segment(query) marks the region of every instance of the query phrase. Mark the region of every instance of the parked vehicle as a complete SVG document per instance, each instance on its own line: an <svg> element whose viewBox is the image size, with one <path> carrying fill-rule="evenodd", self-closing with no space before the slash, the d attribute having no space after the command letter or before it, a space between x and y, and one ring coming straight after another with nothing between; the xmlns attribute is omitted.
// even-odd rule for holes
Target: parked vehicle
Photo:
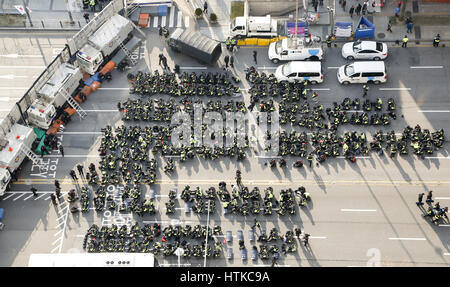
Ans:
<svg viewBox="0 0 450 287"><path fill-rule="evenodd" d="M342 50L342 56L349 60L359 59L374 60L378 61L386 58L388 54L388 49L386 44L384 43L372 41L357 41L355 42L350 42L343 45Z"/></svg>
<svg viewBox="0 0 450 287"><path fill-rule="evenodd" d="M281 61L291 61L308 60L317 61L323 59L323 52L322 48L320 44L320 38L313 38L303 37L297 39L297 45L295 45L295 39L289 38L283 39L279 41L269 44L268 55L270 60L275 64Z"/></svg>
<svg viewBox="0 0 450 287"><path fill-rule="evenodd" d="M250 37L277 37L278 33L277 29L278 25L276 19L272 19L270 15L266 15L268 16L263 17L241 16L234 18L230 25L230 36L233 37L243 38Z"/></svg>
<svg viewBox="0 0 450 287"><path fill-rule="evenodd" d="M220 56L222 51L220 42L212 39L199 32L177 28L171 35L168 41L168 43L172 50L188 55L202 62L207 64L211 64L217 61Z"/></svg>
<svg viewBox="0 0 450 287"><path fill-rule="evenodd" d="M308 81L312 84L323 83L323 74L321 68L321 62L318 61L312 62L293 61L288 63L281 65L277 68L275 72L275 76L278 81L287 81L291 82L296 81Z"/></svg>
<svg viewBox="0 0 450 287"><path fill-rule="evenodd" d="M350 64L344 65L339 68L337 72L337 76L339 83L343 84L358 83L371 83L378 84L383 83L387 81L387 74L384 62L383 61L371 62L364 62L355 62Z"/></svg>

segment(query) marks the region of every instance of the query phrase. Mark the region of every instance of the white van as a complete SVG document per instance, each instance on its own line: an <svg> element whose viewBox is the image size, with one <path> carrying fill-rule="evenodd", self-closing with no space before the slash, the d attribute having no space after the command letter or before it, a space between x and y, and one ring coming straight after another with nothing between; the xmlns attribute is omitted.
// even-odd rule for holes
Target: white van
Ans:
<svg viewBox="0 0 450 287"><path fill-rule="evenodd" d="M375 62L369 61L371 62L355 62L350 64L344 65L339 68L337 72L337 76L339 83L343 84L358 83L375 83L373 84L385 83L387 80L387 75L385 65L383 61L379 61Z"/></svg>
<svg viewBox="0 0 450 287"><path fill-rule="evenodd" d="M281 61L309 60L316 61L323 59L323 51L321 45L317 43L314 39L306 38L301 38L297 39L298 46L295 48L295 39L286 38L270 44L268 51L268 56L271 61L276 64Z"/></svg>
<svg viewBox="0 0 450 287"><path fill-rule="evenodd" d="M323 75L321 67L321 62L318 61L312 62L293 61L288 63L281 65L277 68L275 72L275 76L278 81L287 81L292 82L296 80L301 81L308 81L312 84L323 83Z"/></svg>

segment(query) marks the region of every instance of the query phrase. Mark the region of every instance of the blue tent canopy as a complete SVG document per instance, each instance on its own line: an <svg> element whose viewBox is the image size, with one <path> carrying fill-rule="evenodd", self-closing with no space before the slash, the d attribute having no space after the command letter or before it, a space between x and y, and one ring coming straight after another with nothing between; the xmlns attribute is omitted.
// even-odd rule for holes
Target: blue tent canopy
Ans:
<svg viewBox="0 0 450 287"><path fill-rule="evenodd" d="M362 16L358 25L358 26L355 31L355 39L369 38L373 38L375 34L375 27L368 19L363 16Z"/></svg>

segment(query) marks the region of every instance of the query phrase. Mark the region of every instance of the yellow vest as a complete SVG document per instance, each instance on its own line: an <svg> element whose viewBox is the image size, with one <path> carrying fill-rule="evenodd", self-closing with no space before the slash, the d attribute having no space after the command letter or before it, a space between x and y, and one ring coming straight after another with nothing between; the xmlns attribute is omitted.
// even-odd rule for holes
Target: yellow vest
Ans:
<svg viewBox="0 0 450 287"><path fill-rule="evenodd" d="M409 39L405 37L406 38L404 38L401 40L405 43L407 43Z"/></svg>

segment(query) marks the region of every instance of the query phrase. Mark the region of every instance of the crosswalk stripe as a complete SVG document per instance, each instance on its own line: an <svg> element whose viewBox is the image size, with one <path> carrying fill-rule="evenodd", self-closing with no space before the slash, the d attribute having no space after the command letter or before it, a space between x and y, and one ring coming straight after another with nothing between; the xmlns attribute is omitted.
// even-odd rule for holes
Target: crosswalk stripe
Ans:
<svg viewBox="0 0 450 287"><path fill-rule="evenodd" d="M161 27L165 27L166 25L166 16L162 16L161 21Z"/></svg>
<svg viewBox="0 0 450 287"><path fill-rule="evenodd" d="M154 17L153 26L155 29L158 25L158 17Z"/></svg>
<svg viewBox="0 0 450 287"><path fill-rule="evenodd" d="M189 16L185 16L185 27L188 28L189 26Z"/></svg>
<svg viewBox="0 0 450 287"><path fill-rule="evenodd" d="M175 27L181 27L182 25L182 12L180 11L178 11L177 18L177 26Z"/></svg>
<svg viewBox="0 0 450 287"><path fill-rule="evenodd" d="M169 27L173 27L174 25L174 16L175 10L173 6L170 10L169 26Z"/></svg>

